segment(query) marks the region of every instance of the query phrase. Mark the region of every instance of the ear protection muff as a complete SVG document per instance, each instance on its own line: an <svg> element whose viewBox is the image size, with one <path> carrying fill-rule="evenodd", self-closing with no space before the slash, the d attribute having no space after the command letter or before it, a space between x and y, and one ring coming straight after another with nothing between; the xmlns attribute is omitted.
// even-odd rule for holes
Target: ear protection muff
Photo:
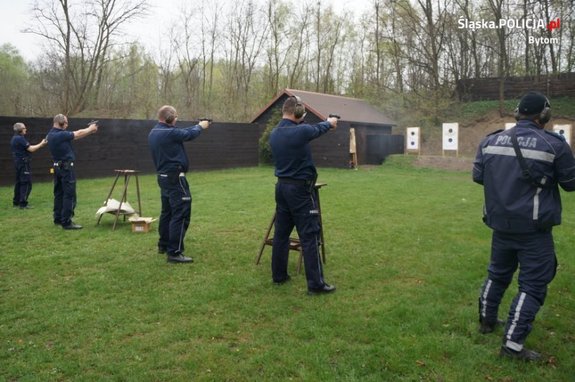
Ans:
<svg viewBox="0 0 575 382"><path fill-rule="evenodd" d="M302 118L306 114L306 110L304 105L300 97L296 96L293 96L294 100L295 98L296 103L294 111L294 116L298 119Z"/></svg>
<svg viewBox="0 0 575 382"><path fill-rule="evenodd" d="M516 121L519 121L520 117L519 108L519 104L518 104L514 111L514 117Z"/></svg>
<svg viewBox="0 0 575 382"><path fill-rule="evenodd" d="M551 118L551 106L548 99L547 98L543 109L539 115L539 122L543 125L547 123Z"/></svg>

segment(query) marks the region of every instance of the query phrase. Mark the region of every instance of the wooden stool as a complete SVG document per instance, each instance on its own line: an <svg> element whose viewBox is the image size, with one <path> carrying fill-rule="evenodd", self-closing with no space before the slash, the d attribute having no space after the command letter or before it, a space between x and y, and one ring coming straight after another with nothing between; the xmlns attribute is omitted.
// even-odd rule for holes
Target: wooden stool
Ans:
<svg viewBox="0 0 575 382"><path fill-rule="evenodd" d="M321 208L319 193L320 188L327 185L326 183L316 183L314 187L316 191L317 199L318 211L320 226L320 236L321 256L322 264L326 263L324 238L323 231L323 226ZM261 258L266 245L273 246L273 237L270 237L271 230L274 225L277 215L276 211L274 214L268 227L260 248L256 261L257 266L260 262ZM299 275L303 259L303 252L299 238L290 237L289 250L298 251L300 255L298 261L297 272Z"/></svg>
<svg viewBox="0 0 575 382"><path fill-rule="evenodd" d="M121 214L121 210L122 204L127 201L127 192L130 179L132 175L135 177L136 183L137 196L138 204L138 213L140 217L142 213L138 175L139 171L134 170L122 169L114 170L117 174L114 181L109 193L107 197L104 205L106 206L108 203L120 176L123 175L124 177L124 186L121 201L120 199L119 205L115 213L115 218L113 226L113 230L115 230L119 215ZM103 214L98 217L97 225L99 224ZM125 221L125 214L124 219Z"/></svg>

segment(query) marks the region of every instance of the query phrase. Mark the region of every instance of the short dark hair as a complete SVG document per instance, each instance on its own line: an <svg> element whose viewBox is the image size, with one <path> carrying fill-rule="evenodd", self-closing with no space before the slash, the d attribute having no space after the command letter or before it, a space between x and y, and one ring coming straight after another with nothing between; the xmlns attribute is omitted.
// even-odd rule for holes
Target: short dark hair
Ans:
<svg viewBox="0 0 575 382"><path fill-rule="evenodd" d="M58 115L54 116L53 122L61 127L63 127L67 122L67 117L63 114L56 114Z"/></svg>
<svg viewBox="0 0 575 382"><path fill-rule="evenodd" d="M282 108L282 113L285 114L294 114L295 112L296 107L297 103L297 99L295 97L289 96L284 102Z"/></svg>
<svg viewBox="0 0 575 382"><path fill-rule="evenodd" d="M173 106L169 105L163 105L158 111L158 118L160 121L164 121L169 124L172 124L175 120L177 118L177 114L176 110Z"/></svg>

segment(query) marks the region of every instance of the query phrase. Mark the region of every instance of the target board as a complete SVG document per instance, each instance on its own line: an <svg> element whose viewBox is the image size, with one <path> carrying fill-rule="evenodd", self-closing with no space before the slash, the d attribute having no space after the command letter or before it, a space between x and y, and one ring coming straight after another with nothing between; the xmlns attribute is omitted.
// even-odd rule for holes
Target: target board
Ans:
<svg viewBox="0 0 575 382"><path fill-rule="evenodd" d="M555 125L553 126L553 130L554 132L563 136L569 145L571 145L571 130L572 126L570 124L566 124L564 125Z"/></svg>
<svg viewBox="0 0 575 382"><path fill-rule="evenodd" d="M406 129L406 150L409 151L418 151L419 153L420 147L420 128L418 127L409 127L407 128Z"/></svg>
<svg viewBox="0 0 575 382"><path fill-rule="evenodd" d="M458 151L458 123L443 123L443 151L450 150Z"/></svg>

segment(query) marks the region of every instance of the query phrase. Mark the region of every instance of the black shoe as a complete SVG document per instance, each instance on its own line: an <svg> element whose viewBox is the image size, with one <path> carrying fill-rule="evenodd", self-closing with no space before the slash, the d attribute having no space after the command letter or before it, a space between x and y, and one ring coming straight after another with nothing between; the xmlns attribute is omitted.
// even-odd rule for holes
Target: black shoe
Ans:
<svg viewBox="0 0 575 382"><path fill-rule="evenodd" d="M497 319L495 323L493 323L483 322L480 318L480 323L479 332L482 334L488 334L493 332L500 326L501 326L505 325L505 321L501 320L502 319Z"/></svg>
<svg viewBox="0 0 575 382"><path fill-rule="evenodd" d="M34 207L27 205L25 206L20 206L19 209L31 209Z"/></svg>
<svg viewBox="0 0 575 382"><path fill-rule="evenodd" d="M542 355L534 351L523 348L521 351L515 351L503 345L499 353L500 357L506 357L514 359L521 360L527 362L534 362L542 360Z"/></svg>
<svg viewBox="0 0 575 382"><path fill-rule="evenodd" d="M189 257L186 257L180 254L181 255L168 255L167 258L167 262L174 263L189 263L193 262L193 259Z"/></svg>
<svg viewBox="0 0 575 382"><path fill-rule="evenodd" d="M63 225L62 228L66 230L78 230L83 228L83 226L76 224L72 222L71 223L67 225Z"/></svg>
<svg viewBox="0 0 575 382"><path fill-rule="evenodd" d="M277 281L274 280L273 283L276 285L282 285L290 281L291 279L292 278L288 275L285 279Z"/></svg>
<svg viewBox="0 0 575 382"><path fill-rule="evenodd" d="M167 253L167 249L163 247L158 247L158 254L165 254Z"/></svg>
<svg viewBox="0 0 575 382"><path fill-rule="evenodd" d="M319 288L308 288L308 295L313 295L331 293L335 291L336 287L332 285L326 284Z"/></svg>

